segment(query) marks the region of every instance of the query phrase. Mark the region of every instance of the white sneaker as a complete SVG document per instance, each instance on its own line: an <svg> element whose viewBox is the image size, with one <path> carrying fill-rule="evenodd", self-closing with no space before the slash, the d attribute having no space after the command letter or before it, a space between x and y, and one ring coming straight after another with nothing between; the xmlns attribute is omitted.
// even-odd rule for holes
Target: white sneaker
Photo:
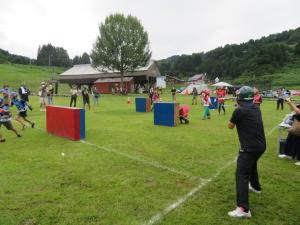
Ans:
<svg viewBox="0 0 300 225"><path fill-rule="evenodd" d="M261 190L257 190L250 185L252 184L249 184L249 191L250 191L257 194L261 194Z"/></svg>
<svg viewBox="0 0 300 225"><path fill-rule="evenodd" d="M228 212L228 214L230 217L243 218L251 218L251 214L250 209L248 212L244 212L243 208L239 207L238 206L235 210Z"/></svg>
<svg viewBox="0 0 300 225"><path fill-rule="evenodd" d="M300 161L297 161L295 164L295 165L300 166Z"/></svg>
<svg viewBox="0 0 300 225"><path fill-rule="evenodd" d="M284 154L279 154L278 156L279 158L283 158L292 159L292 157Z"/></svg>

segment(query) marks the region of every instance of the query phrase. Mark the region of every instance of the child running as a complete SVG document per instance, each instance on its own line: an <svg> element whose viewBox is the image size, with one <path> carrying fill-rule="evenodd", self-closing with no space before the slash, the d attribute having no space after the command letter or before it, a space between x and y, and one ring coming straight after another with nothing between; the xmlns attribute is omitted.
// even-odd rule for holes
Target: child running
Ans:
<svg viewBox="0 0 300 225"><path fill-rule="evenodd" d="M0 128L1 128L3 124L5 126L7 130L11 130L13 132L18 136L16 137L22 137L13 126L11 122L12 115L10 111L9 110L8 106L4 105L4 102L2 98L0 98ZM0 131L0 142L4 142L6 141Z"/></svg>
<svg viewBox="0 0 300 225"><path fill-rule="evenodd" d="M211 104L210 96L210 92L207 88L207 90L204 90L202 94L202 100L204 108L203 118L202 118L203 120L212 118L210 116L209 107Z"/></svg>
<svg viewBox="0 0 300 225"><path fill-rule="evenodd" d="M22 130L26 129L25 128L25 123L23 122L26 122L30 124L33 129L35 125L35 123L27 119L27 109L30 108L28 109L32 110L31 106L26 102L23 100L21 100L17 99L17 95L16 93L11 93L12 99L11 101L13 106L14 104L18 110L18 114L16 119L22 126Z"/></svg>

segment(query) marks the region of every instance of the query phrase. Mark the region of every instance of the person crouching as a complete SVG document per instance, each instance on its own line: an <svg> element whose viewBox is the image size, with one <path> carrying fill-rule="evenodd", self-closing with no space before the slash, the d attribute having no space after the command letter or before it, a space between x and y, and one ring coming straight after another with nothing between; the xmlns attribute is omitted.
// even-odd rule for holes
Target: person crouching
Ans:
<svg viewBox="0 0 300 225"><path fill-rule="evenodd" d="M179 110L179 115L180 123L182 124L184 121L186 125L187 124L189 123L188 117L189 111L189 106L185 105L184 105L180 107Z"/></svg>

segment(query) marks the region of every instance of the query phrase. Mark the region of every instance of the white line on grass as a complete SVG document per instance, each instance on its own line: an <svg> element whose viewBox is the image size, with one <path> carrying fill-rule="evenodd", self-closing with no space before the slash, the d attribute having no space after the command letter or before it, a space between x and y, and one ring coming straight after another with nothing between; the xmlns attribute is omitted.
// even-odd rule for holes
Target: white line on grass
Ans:
<svg viewBox="0 0 300 225"><path fill-rule="evenodd" d="M175 209L182 205L183 204L191 197L196 193L198 192L204 187L215 179L226 169L234 163L236 162L236 157L235 159L229 162L221 168L210 178L201 182L200 184L187 193L187 194L180 198L175 202L174 202L168 206L160 212L153 216L150 220L143 224L144 225L152 225L158 222L165 216Z"/></svg>
<svg viewBox="0 0 300 225"><path fill-rule="evenodd" d="M270 136L278 127L278 125L274 126L266 135L266 136Z"/></svg>
<svg viewBox="0 0 300 225"><path fill-rule="evenodd" d="M191 179L197 179L203 181L207 180L200 177L196 176L195 176L191 174L184 171L180 171L173 168L162 165L160 163L152 161L148 161L131 155L125 153L109 148L102 146L97 145L83 140L79 141L84 144L89 145L104 151L114 153L135 161L151 166L157 168L157 169L166 170L173 173L180 175L182 175ZM37 127L34 128L40 131L46 132L45 130Z"/></svg>
<svg viewBox="0 0 300 225"><path fill-rule="evenodd" d="M114 153L135 161L151 166L157 168L157 169L166 170L173 173L185 176L189 178L196 179L200 179L201 181L205 181L205 179L192 175L184 171L180 171L173 168L162 165L159 163L152 161L145 160L141 158L127 154L128 153L121 152L111 148L109 148L102 146L97 145L83 140L79 141L84 144L89 145L101 150L108 152Z"/></svg>

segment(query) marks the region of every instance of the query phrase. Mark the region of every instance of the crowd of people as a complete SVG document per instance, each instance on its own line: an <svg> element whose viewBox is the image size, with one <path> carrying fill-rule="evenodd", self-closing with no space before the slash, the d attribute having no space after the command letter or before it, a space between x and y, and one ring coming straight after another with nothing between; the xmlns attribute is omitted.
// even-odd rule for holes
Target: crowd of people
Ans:
<svg viewBox="0 0 300 225"><path fill-rule="evenodd" d="M251 217L249 202L249 191L260 194L262 189L259 179L257 167L258 161L266 150L266 143L263 122L260 107L263 100L257 88L253 88L246 86L242 86L236 94L236 105L228 124L229 129L237 128L240 145L237 158L236 173L236 203L237 207L232 211L227 214L232 217ZM28 109L32 110L29 100L30 91L23 82L17 92L13 92L9 89L8 85L4 85L2 91L2 98L0 98L0 127L3 125L8 130L12 131L17 137L21 137L20 133L16 129L11 122L12 118L10 107L16 106L18 112L15 120L20 123L23 130L26 126L26 123L33 128L35 127L35 122L28 119ZM279 156L282 158L289 158L298 160L295 165L300 166L300 105L295 105L290 98L290 93L285 92L282 88L277 91L277 109L283 109L284 100L292 112L292 120L286 141L284 153ZM95 85L91 89L85 85L80 88L74 84L70 91L70 107L76 107L77 98L81 94L83 101L83 108L87 106L89 111L91 108L89 95L94 95L94 105L99 104L100 92ZM201 97L203 108L202 120L211 119L210 106L212 105L210 93L212 92L208 88L203 90L199 93L197 89L193 87L192 94L192 105L196 105L198 97ZM42 82L38 93L40 100L40 110L45 111L46 104L53 104L53 98L54 90L51 84L47 84ZM215 91L218 111L218 115L226 115L225 101L231 99L226 97L227 93L226 88L222 87L217 87ZM187 105L180 106L178 114L180 123L190 124L189 115L190 107ZM162 101L161 95L157 89L151 87L149 90L149 96L151 104ZM176 89L172 87L171 92L172 101L176 103ZM0 131L0 142L5 142L6 140Z"/></svg>
<svg viewBox="0 0 300 225"><path fill-rule="evenodd" d="M0 92L3 96L0 96L0 129L3 125L8 130L9 130L16 134L17 137L21 137L21 135L13 125L12 122L13 116L11 108L15 106L17 110L17 114L14 119L21 125L21 129L24 130L27 124L34 129L36 123L28 118L28 110L32 111L32 107L29 102L29 98L32 93L23 81L17 91L11 90L8 85L3 85L3 88L0 88ZM81 95L83 100L83 108L91 109L90 100L90 94L92 94L94 98L94 104L99 105L100 94L100 90L94 85L90 90L87 85L83 85L80 90L78 86L74 85L71 87L70 94L71 99L70 102L70 107L76 107L77 97ZM40 111L45 113L47 105L52 105L54 102L53 98L55 91L51 83L47 83L43 81L40 84L37 95L39 96ZM6 140L0 130L0 142L5 142Z"/></svg>

